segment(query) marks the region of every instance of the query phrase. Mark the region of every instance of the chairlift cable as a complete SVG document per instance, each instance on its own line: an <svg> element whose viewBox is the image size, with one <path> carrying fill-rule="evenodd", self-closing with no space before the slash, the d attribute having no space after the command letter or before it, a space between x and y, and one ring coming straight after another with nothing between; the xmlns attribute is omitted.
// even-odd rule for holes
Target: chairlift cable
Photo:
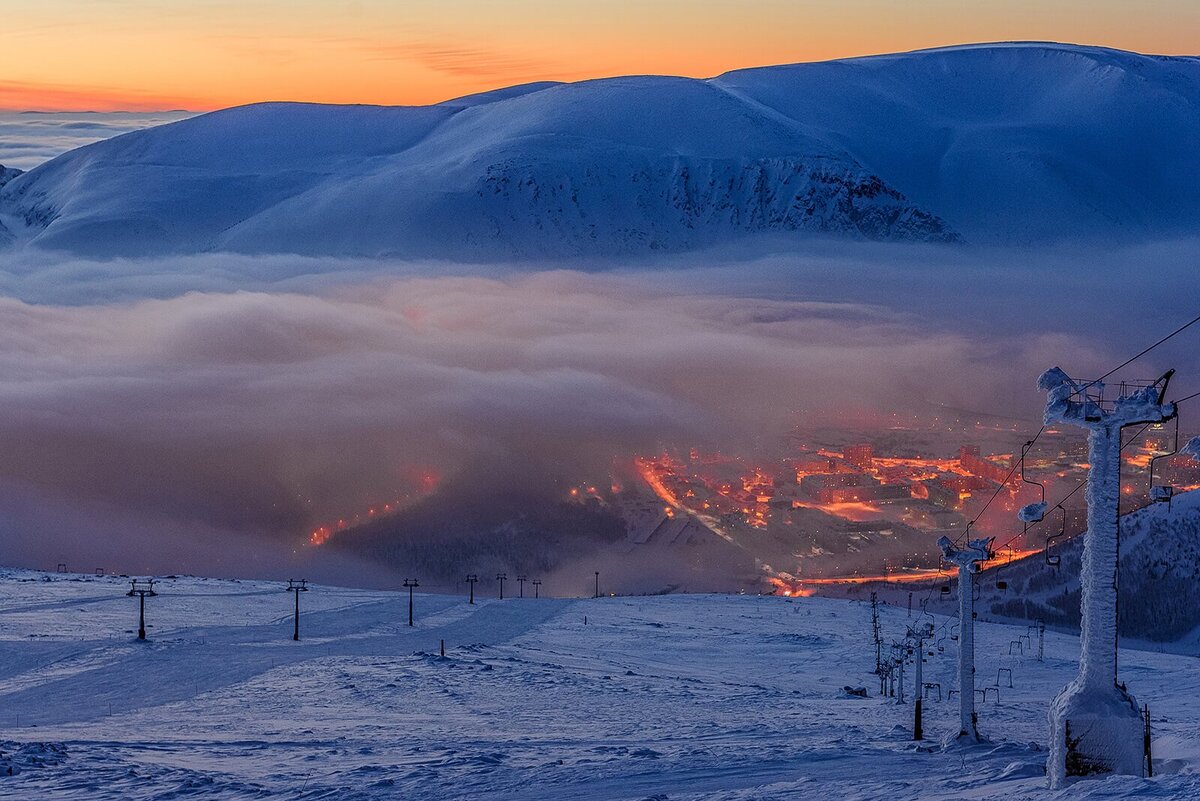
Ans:
<svg viewBox="0 0 1200 801"><path fill-rule="evenodd" d="M1200 316L1197 316L1174 331L1111 370L1091 382L1083 388L1099 382L1148 353L1193 325L1200 322Z"/></svg>

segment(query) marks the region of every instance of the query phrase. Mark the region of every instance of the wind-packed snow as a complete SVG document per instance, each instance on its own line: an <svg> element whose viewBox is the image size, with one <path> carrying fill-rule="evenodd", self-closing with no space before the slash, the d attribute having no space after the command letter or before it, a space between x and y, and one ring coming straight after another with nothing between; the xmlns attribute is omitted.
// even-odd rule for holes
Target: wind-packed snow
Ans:
<svg viewBox="0 0 1200 801"><path fill-rule="evenodd" d="M18 177L0 192L0 220L19 242L99 256L216 250L487 259L641 254L718 244L761 233L888 240L1020 244L1064 240L1135 241L1192 234L1200 203L1200 62L1078 46L1034 43L966 47L739 71L708 80L647 76L515 87L427 107L326 106L272 103L226 110L79 148Z"/></svg>
<svg viewBox="0 0 1200 801"><path fill-rule="evenodd" d="M1048 632L1045 661L1008 654L1008 644L1027 628L981 623L977 626L977 683L1001 688L978 707L981 732L990 742L942 749L941 738L958 730L957 701L939 701L936 686L925 705L925 743L910 741L912 706L877 697L868 604L827 599L738 596L675 596L532 601L417 595L417 627L406 626L407 594L318 587L302 597L301 643L291 642L290 596L279 583L165 578L147 605L150 642L135 643L136 606L124 579L3 571L0 588L0 797L51 799L271 798L292 799L532 798L625 799L1061 799L1045 788L1045 709L1053 693L1076 670L1077 638ZM1112 777L1073 786L1070 798L1191 798L1200 792L1200 677L1194 658L1130 651L1121 653L1125 673L1155 714L1155 778ZM898 640L909 627L932 621L942 641L952 618L908 616L903 607L882 607L883 637ZM940 653L930 641L924 678L947 693L954 685L955 643ZM845 685L869 687L867 699L845 695Z"/></svg>

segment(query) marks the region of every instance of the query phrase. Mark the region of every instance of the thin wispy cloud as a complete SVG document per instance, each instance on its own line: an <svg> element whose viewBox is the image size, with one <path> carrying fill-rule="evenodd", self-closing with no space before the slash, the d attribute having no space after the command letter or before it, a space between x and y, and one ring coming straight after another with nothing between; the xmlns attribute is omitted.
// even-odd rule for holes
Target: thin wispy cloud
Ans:
<svg viewBox="0 0 1200 801"><path fill-rule="evenodd" d="M534 79L561 78L568 69L554 61L514 55L501 50L440 42L409 41L395 44L364 42L359 46L375 61L408 61L431 70L454 76L516 82Z"/></svg>

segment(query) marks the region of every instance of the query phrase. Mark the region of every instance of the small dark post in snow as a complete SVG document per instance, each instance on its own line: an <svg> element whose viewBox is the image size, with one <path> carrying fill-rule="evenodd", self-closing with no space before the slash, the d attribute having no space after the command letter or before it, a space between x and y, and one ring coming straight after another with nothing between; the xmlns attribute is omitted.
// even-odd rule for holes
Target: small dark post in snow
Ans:
<svg viewBox="0 0 1200 801"><path fill-rule="evenodd" d="M478 576L475 574L468 574L466 577L466 581L469 585L469 604L474 604L474 585L478 580Z"/></svg>
<svg viewBox="0 0 1200 801"><path fill-rule="evenodd" d="M911 617L912 611L912 606L913 594L910 590L908 593L908 617Z"/></svg>
<svg viewBox="0 0 1200 801"><path fill-rule="evenodd" d="M539 588L543 581L535 579L531 582L534 587L535 593L535 599L538 599L540 596Z"/></svg>
<svg viewBox="0 0 1200 801"><path fill-rule="evenodd" d="M595 591L594 598L600 598L599 583L599 571L595 571Z"/></svg>
<svg viewBox="0 0 1200 801"><path fill-rule="evenodd" d="M507 573L498 573L496 577L499 583L499 599L503 601L503 590L504 582L507 578Z"/></svg>
<svg viewBox="0 0 1200 801"><path fill-rule="evenodd" d="M129 597L139 596L139 616L138 639L143 641L146 640L145 619L145 598L148 596L153 597L158 594L152 589L156 581L152 578L144 580L134 579L131 582L131 590L126 594Z"/></svg>
<svg viewBox="0 0 1200 801"><path fill-rule="evenodd" d="M413 589L419 586L418 582L414 579L405 578L403 586L409 589L409 619L408 626L414 626L413 605Z"/></svg>
<svg viewBox="0 0 1200 801"><path fill-rule="evenodd" d="M440 639L440 656L445 657L445 643L444 639Z"/></svg>
<svg viewBox="0 0 1200 801"><path fill-rule="evenodd" d="M897 673L896 685L898 689L897 702L901 704L905 703L904 688L904 666L907 648L904 643L898 643L894 642L892 647L893 651L893 660Z"/></svg>
<svg viewBox="0 0 1200 801"><path fill-rule="evenodd" d="M289 579L288 586L286 590L294 593L295 597L294 616L294 628L293 641L299 641L299 596L300 592L308 592L307 581L303 579L299 580Z"/></svg>
<svg viewBox="0 0 1200 801"><path fill-rule="evenodd" d="M519 585L519 597L522 598L524 597L523 592L524 583L527 581L527 577L522 574L517 576L517 581Z"/></svg>
<svg viewBox="0 0 1200 801"><path fill-rule="evenodd" d="M872 631L875 648L876 664L876 673L882 677L882 656L881 649L882 645L881 628L878 609L877 593L872 591L870 599L872 614Z"/></svg>
<svg viewBox="0 0 1200 801"><path fill-rule="evenodd" d="M914 727L913 740L923 740L923 722L922 718L923 708L923 663L925 655L925 640L933 636L933 624L928 622L925 626L915 629L910 628L907 635L915 641L915 691L914 714Z"/></svg>

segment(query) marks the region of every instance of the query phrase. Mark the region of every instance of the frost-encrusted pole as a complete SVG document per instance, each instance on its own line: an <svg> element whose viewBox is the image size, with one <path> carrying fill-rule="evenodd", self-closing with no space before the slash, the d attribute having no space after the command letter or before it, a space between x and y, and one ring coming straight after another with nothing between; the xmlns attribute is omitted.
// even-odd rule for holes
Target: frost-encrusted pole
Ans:
<svg viewBox="0 0 1200 801"><path fill-rule="evenodd" d="M977 741L980 739L976 724L974 706L974 626L973 603L973 576L979 569L978 564L988 559L991 552L991 538L970 540L964 549L958 549L948 537L943 536L938 542L943 554L942 559L958 566L958 583L960 630L958 660L960 704L960 731L958 736Z"/></svg>
<svg viewBox="0 0 1200 801"><path fill-rule="evenodd" d="M1040 377L1037 386L1048 394L1044 418L1046 424L1065 423L1088 429L1089 467L1087 491L1088 518L1081 563L1081 650L1079 674L1056 698L1050 709L1050 753L1047 770L1051 788L1061 787L1069 776L1115 773L1143 776L1142 718L1136 700L1117 684L1117 590L1121 430L1128 425L1163 422L1176 416L1175 404L1162 402L1169 373L1154 385L1137 389L1107 405L1101 401L1103 385L1098 383L1080 385L1059 368L1051 368Z"/></svg>

